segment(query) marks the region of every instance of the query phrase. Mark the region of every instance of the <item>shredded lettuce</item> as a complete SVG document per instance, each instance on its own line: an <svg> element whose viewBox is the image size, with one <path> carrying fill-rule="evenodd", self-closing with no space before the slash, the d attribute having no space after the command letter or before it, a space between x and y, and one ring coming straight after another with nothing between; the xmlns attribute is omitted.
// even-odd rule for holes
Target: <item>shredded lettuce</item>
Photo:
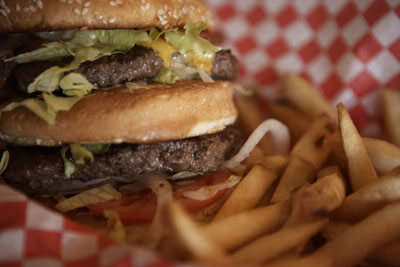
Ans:
<svg viewBox="0 0 400 267"><path fill-rule="evenodd" d="M58 210L62 212L66 212L83 207L99 203L102 203L111 200L115 200L120 199L121 195L118 191L108 184L102 186L90 189L73 196L60 201L55 207Z"/></svg>
<svg viewBox="0 0 400 267"><path fill-rule="evenodd" d="M83 146L79 144L70 144L70 151L74 160L77 164L84 164L86 159L87 159L91 162L93 162L94 161L94 157L92 153L93 152L91 152Z"/></svg>
<svg viewBox="0 0 400 267"><path fill-rule="evenodd" d="M88 94L91 90L95 88L95 86L88 81L82 74L72 72L68 74L61 79L59 83L59 86L63 89L63 93L68 96L83 96Z"/></svg>
<svg viewBox="0 0 400 267"><path fill-rule="evenodd" d="M83 144L83 147L90 151L91 153L96 154L100 154L108 152L111 146L111 144Z"/></svg>
<svg viewBox="0 0 400 267"><path fill-rule="evenodd" d="M64 165L64 173L67 178L70 178L74 172L75 172L76 168L74 165L66 156L67 150L70 148L67 146L63 146L61 149L61 155L63 159Z"/></svg>
<svg viewBox="0 0 400 267"><path fill-rule="evenodd" d="M73 97L60 97L52 94L46 93L42 93L42 99L38 98L30 98L23 100L20 102L13 102L5 106L0 112L5 112L10 111L21 106L25 107L31 111L50 125L54 125L56 119L56 115L58 111L66 111L70 109L73 105L81 99L81 96Z"/></svg>
<svg viewBox="0 0 400 267"><path fill-rule="evenodd" d="M185 52L185 53L192 52L197 55L214 54L221 49L220 48L211 44L208 40L204 39L200 36L200 32L205 29L207 25L202 22L192 24L188 24L184 26L185 32L183 35L178 29L172 30L168 30L164 32L164 37L167 42L171 44L179 50Z"/></svg>
<svg viewBox="0 0 400 267"><path fill-rule="evenodd" d="M8 151L4 151L2 154L2 156L0 162L0 175L4 172L8 165L10 155Z"/></svg>
<svg viewBox="0 0 400 267"><path fill-rule="evenodd" d="M177 173L167 178L170 180L177 180L192 177L202 175L204 174L200 172L198 172L182 171Z"/></svg>
<svg viewBox="0 0 400 267"><path fill-rule="evenodd" d="M124 227L121 221L118 213L112 210L104 210L103 214L106 219L107 217L107 229L105 234L110 238L116 242L120 244L124 243L126 239L126 232Z"/></svg>
<svg viewBox="0 0 400 267"><path fill-rule="evenodd" d="M161 83L170 84L174 84L178 79L179 81L179 77L176 75L168 68L163 67L159 72L152 80L153 81Z"/></svg>

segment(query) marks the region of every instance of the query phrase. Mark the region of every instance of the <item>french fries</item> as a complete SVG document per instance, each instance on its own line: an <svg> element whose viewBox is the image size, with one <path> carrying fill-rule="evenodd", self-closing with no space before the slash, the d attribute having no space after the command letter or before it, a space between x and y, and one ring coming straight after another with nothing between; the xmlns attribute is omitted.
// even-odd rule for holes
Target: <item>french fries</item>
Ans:
<svg viewBox="0 0 400 267"><path fill-rule="evenodd" d="M291 106L285 100L281 101L271 102L269 106L269 110L272 116L287 125L289 129L292 138L295 142L300 139L302 135L306 132L312 123L311 119L310 119L295 108Z"/></svg>
<svg viewBox="0 0 400 267"><path fill-rule="evenodd" d="M373 165L378 174L382 175L389 172L398 166L400 166L400 148L385 141L377 139L371 138L363 138L364 143Z"/></svg>
<svg viewBox="0 0 400 267"><path fill-rule="evenodd" d="M221 249L211 241L201 234L200 228L191 220L190 216L185 213L180 206L174 203L171 203L165 207L164 215L166 223L170 227L172 232L175 239L179 240L182 246L188 250L197 261L202 262L214 262L218 263L227 262L227 259L223 250Z"/></svg>
<svg viewBox="0 0 400 267"><path fill-rule="evenodd" d="M384 118L386 130L390 138L391 142L400 147L400 92L388 89L385 89L383 93L383 104Z"/></svg>
<svg viewBox="0 0 400 267"><path fill-rule="evenodd" d="M236 252L232 256L234 262L241 263L246 263L259 264L272 259L287 251L294 248L299 244L301 244L309 239L321 229L328 221L327 219L321 219L316 221L297 225L283 229L273 234L265 236L247 245Z"/></svg>
<svg viewBox="0 0 400 267"><path fill-rule="evenodd" d="M261 165L255 165L252 169L242 180L237 186L237 187L232 193L227 200L222 206L215 216L214 220L219 220L250 209L255 207L260 201L265 193L275 180L278 176L276 174L271 172L266 169Z"/></svg>
<svg viewBox="0 0 400 267"><path fill-rule="evenodd" d="M374 211L389 203L400 200L400 167L394 170L390 173L382 177L376 181L347 196L340 208L334 212L333 217L337 220L348 222L356 222L365 217Z"/></svg>
<svg viewBox="0 0 400 267"><path fill-rule="evenodd" d="M350 183L353 189L353 190L357 190L370 183L377 179L377 175L371 161L363 142L346 109L343 104L339 103L337 107L338 109L339 124L344 150L349 163L348 164L350 180Z"/></svg>
<svg viewBox="0 0 400 267"><path fill-rule="evenodd" d="M287 201L276 204L254 209L253 210L237 214L203 226L201 228L201 232L207 237L222 248L227 251L234 249L246 243L255 239L259 236L276 230L283 224L288 217L290 212L290 203Z"/></svg>
<svg viewBox="0 0 400 267"><path fill-rule="evenodd" d="M322 114L327 114L332 119L336 121L337 117L334 107L323 98L316 89L313 88L307 81L300 77L293 74L287 74L283 79L283 83L282 88L284 96L304 113L308 115L311 118L315 119Z"/></svg>
<svg viewBox="0 0 400 267"><path fill-rule="evenodd" d="M283 87L285 96L295 107L279 102L271 103L272 115L288 124L292 135L298 140L289 155L268 155L269 150L261 145L257 146L246 160L232 171L243 176L242 181L236 186L211 223L199 225L193 222L189 216L175 204L168 205L164 213L172 234L164 244L173 254L175 250L191 255L194 259L203 263L216 263L224 265L255 264L263 264L267 266L297 266L312 267L355 266L366 263L370 266L400 266L400 148L383 140L360 137L346 109L342 104L338 105L338 121L333 108L304 80L294 75L287 75ZM241 109L254 116L248 119L247 131L254 127L262 120L254 107L248 112L254 100L250 98L242 98ZM392 120L397 108L391 103L386 103ZM317 241L316 235L327 241L322 245ZM352 186L347 191L347 185Z"/></svg>

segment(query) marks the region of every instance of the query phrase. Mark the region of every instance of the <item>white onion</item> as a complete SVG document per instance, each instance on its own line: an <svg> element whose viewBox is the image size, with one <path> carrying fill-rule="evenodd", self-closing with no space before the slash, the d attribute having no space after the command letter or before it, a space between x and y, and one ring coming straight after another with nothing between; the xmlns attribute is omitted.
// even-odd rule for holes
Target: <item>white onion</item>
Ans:
<svg viewBox="0 0 400 267"><path fill-rule="evenodd" d="M202 68L198 67L197 70L199 74L199 75L203 82L208 83L214 83L214 81Z"/></svg>
<svg viewBox="0 0 400 267"><path fill-rule="evenodd" d="M225 162L225 168L234 168L238 166L241 162L247 158L266 133L270 132L272 140L273 148L272 154L284 154L288 153L290 144L290 136L289 131L286 125L277 120L273 119L268 119L261 123L253 132L250 136L237 154L229 160Z"/></svg>
<svg viewBox="0 0 400 267"><path fill-rule="evenodd" d="M165 230L162 220L162 212L168 204L172 203L172 188L167 179L160 175L153 173L149 173L144 175L140 176L139 181L149 187L153 191L156 196L157 200L157 206L156 213L154 217L151 225L149 229L149 237L146 242L145 246L149 248L156 248L164 234Z"/></svg>

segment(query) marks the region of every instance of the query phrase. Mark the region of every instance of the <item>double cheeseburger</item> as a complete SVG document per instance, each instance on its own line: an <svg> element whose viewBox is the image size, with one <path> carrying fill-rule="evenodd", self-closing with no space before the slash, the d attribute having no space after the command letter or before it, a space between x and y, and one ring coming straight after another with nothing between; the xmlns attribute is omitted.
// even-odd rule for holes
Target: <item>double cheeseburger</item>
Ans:
<svg viewBox="0 0 400 267"><path fill-rule="evenodd" d="M6 142L10 157L9 163L2 176L6 183L31 195L71 197L85 191L108 184L118 191L148 173L156 173L170 180L177 197L192 211L204 209L218 201L233 184L223 167L224 162L237 152L243 139L233 125L238 114L233 102L233 86L231 82L237 75L237 61L230 51L219 48L200 36L201 31L211 29L213 25L212 15L202 1L142 0L10 0L0 3L0 31L12 44L12 52L3 57L0 73L2 103L0 123L0 138ZM146 205L142 198L153 199L144 189L121 194L122 198L127 197ZM214 192L202 197L200 188L213 186ZM151 219L151 215L138 216L139 220Z"/></svg>

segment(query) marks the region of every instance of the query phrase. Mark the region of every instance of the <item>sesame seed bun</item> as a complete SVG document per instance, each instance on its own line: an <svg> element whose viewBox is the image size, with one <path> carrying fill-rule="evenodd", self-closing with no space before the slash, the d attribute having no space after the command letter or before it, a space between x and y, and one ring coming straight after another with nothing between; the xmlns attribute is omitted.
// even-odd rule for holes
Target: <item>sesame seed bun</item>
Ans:
<svg viewBox="0 0 400 267"><path fill-rule="evenodd" d="M162 29L167 29L181 27L187 24L201 21L206 22L211 29L214 24L213 18L210 11L201 0L91 0L0 0L0 33L15 33L19 32L69 30L72 29L99 29L134 28L147 29L155 27Z"/></svg>
<svg viewBox="0 0 400 267"><path fill-rule="evenodd" d="M8 112L3 112L0 121L1 138L11 143L19 145L33 145L54 146L63 143L150 143L169 140L173 140L213 133L221 131L228 125L233 124L237 116L237 111L233 102L233 87L230 82L218 81L211 83L205 83L201 81L181 81L171 85L153 83L142 89L130 89L124 86L106 90L99 90L92 94L85 97L78 102L68 111L58 111L55 125L49 125L24 107L20 107Z"/></svg>

